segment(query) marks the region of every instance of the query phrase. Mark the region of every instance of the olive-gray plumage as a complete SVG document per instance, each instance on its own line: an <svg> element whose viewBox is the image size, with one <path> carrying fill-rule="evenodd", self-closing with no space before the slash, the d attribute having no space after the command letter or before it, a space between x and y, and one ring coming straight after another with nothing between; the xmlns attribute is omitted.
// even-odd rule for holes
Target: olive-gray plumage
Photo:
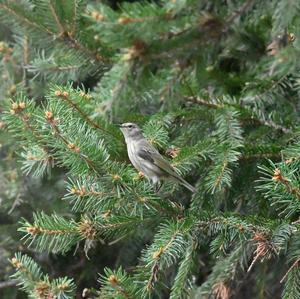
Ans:
<svg viewBox="0 0 300 299"><path fill-rule="evenodd" d="M178 175L174 169L167 160L164 159L161 155L146 139L143 135L141 130L136 124L132 123L124 123L119 126L124 136L127 147L128 155L131 162L136 169L141 172L147 177L155 184L159 181L165 179L170 179L174 180L178 182L184 186L192 192L196 192L195 188Z"/></svg>

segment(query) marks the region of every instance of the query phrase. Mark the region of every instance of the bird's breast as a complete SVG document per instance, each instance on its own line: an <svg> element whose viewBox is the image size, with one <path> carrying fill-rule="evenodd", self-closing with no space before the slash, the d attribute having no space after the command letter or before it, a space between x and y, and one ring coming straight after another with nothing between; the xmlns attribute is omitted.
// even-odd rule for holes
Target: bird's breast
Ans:
<svg viewBox="0 0 300 299"><path fill-rule="evenodd" d="M129 142L131 143L127 143L127 149L129 158L131 162L136 169L141 172L147 177L153 179L157 177L160 171L153 163L138 156L138 154L139 144L135 142Z"/></svg>
<svg viewBox="0 0 300 299"><path fill-rule="evenodd" d="M137 155L137 146L135 142L128 142L127 145L128 156L130 160L133 165L138 171L142 171L141 166L139 162L139 159Z"/></svg>

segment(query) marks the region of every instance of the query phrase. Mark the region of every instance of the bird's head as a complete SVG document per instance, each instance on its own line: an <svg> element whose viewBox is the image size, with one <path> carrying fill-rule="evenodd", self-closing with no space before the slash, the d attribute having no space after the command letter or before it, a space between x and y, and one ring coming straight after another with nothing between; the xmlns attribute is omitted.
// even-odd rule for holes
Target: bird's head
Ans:
<svg viewBox="0 0 300 299"><path fill-rule="evenodd" d="M120 128L124 136L126 141L131 140L137 140L141 138L143 138L142 132L138 125L137 124L128 122L129 123L124 123L119 125Z"/></svg>

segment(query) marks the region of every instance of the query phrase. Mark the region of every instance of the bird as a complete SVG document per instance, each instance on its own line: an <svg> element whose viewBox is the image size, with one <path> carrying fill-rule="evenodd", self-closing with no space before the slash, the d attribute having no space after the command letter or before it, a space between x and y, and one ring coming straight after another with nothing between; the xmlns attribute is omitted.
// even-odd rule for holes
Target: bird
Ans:
<svg viewBox="0 0 300 299"><path fill-rule="evenodd" d="M130 122L125 123L118 125L124 136L127 147L128 156L130 160L133 165L138 171L143 173L155 185L163 180L172 180L177 182L182 185L193 193L195 193L196 189L179 175L171 165L159 152L144 136L141 130L137 124Z"/></svg>

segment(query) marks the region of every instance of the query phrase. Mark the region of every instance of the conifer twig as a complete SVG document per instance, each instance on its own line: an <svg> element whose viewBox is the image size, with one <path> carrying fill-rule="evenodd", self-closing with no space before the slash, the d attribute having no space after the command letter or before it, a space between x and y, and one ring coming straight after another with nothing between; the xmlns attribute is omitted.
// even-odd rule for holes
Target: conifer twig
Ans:
<svg viewBox="0 0 300 299"><path fill-rule="evenodd" d="M15 115L19 116L19 117L24 124L24 127L29 130L36 139L36 140L48 156L48 159L53 161L55 159L54 158L51 154L49 148L45 145L42 137L39 133L29 121L30 117L30 113L24 113L24 109L26 109L26 104L25 102L22 102L18 103L12 103L12 107L11 112Z"/></svg>
<svg viewBox="0 0 300 299"><path fill-rule="evenodd" d="M72 38L75 34L76 30L76 26L77 10L77 3L76 1L72 2L74 3L74 15L73 20L72 29L70 33L70 35Z"/></svg>
<svg viewBox="0 0 300 299"><path fill-rule="evenodd" d="M283 283L284 281L287 277L290 272L297 266L300 261L300 257L299 256L296 260L291 266L285 274L280 281L280 283Z"/></svg>
<svg viewBox="0 0 300 299"><path fill-rule="evenodd" d="M63 34L65 31L65 30L58 16L52 3L51 2L50 0L49 3L48 2L50 9L51 13L53 16L57 24L59 30L59 34Z"/></svg>
<svg viewBox="0 0 300 299"><path fill-rule="evenodd" d="M47 34L51 36L55 36L62 42L66 44L71 43L73 47L84 52L89 56L93 58L96 61L100 61L108 63L110 62L110 60L98 54L93 52L89 49L80 43L70 35L69 36L68 32L62 31L57 37L57 34L49 29L45 26L39 24L22 15L13 9L9 6L5 4L1 3L0 5L0 9L7 11L7 12L15 17L15 18L20 20L29 26L34 28Z"/></svg>
<svg viewBox="0 0 300 299"><path fill-rule="evenodd" d="M191 96L187 97L186 96L187 101L192 102L192 103L208 107L208 108L217 109L223 108L227 106L230 106L242 109L245 109L245 107L236 105L224 104L212 103L204 100L198 97ZM248 119L250 120L257 123L261 125L267 126L284 133L290 133L293 132L289 129L281 125L277 124L271 120L264 120L252 117Z"/></svg>
<svg viewBox="0 0 300 299"><path fill-rule="evenodd" d="M239 9L229 16L227 20L226 21L226 26L225 30L226 32L235 19L242 15L249 7L253 1L254 0L249 0L245 2L244 3Z"/></svg>
<svg viewBox="0 0 300 299"><path fill-rule="evenodd" d="M46 33L50 35L54 35L54 32L53 32L44 26L39 25L39 24L34 22L23 16L19 14L10 7L6 5L3 3L0 4L0 9L6 10L7 11L11 14L15 16L16 18L21 19L22 19L23 22L29 25L38 29L39 30L45 31Z"/></svg>
<svg viewBox="0 0 300 299"><path fill-rule="evenodd" d="M238 158L240 162L241 161L245 161L261 159L281 159L281 153L263 153L259 154L247 155L242 155Z"/></svg>
<svg viewBox="0 0 300 299"><path fill-rule="evenodd" d="M53 116L52 112L48 111L46 111L45 114L46 119L52 128L56 136L60 138L67 147L68 148L72 151L76 153L92 168L94 172L98 174L99 173L96 168L93 161L90 159L85 155L81 153L80 152L80 148L76 147L73 143L68 142L68 141L61 133L53 117Z"/></svg>
<svg viewBox="0 0 300 299"><path fill-rule="evenodd" d="M86 113L79 108L77 104L72 101L69 96L70 95L65 96L63 92L59 97L67 101L67 103L77 111L86 122L96 129L97 129L105 133L110 135L119 140L121 140L121 137L99 126L96 122L92 121Z"/></svg>
<svg viewBox="0 0 300 299"><path fill-rule="evenodd" d="M274 171L274 174L272 178L273 181L282 183L285 187L288 192L295 195L299 200L300 198L300 192L299 188L295 187L290 184L290 180L282 175L281 170L278 168L277 167Z"/></svg>

